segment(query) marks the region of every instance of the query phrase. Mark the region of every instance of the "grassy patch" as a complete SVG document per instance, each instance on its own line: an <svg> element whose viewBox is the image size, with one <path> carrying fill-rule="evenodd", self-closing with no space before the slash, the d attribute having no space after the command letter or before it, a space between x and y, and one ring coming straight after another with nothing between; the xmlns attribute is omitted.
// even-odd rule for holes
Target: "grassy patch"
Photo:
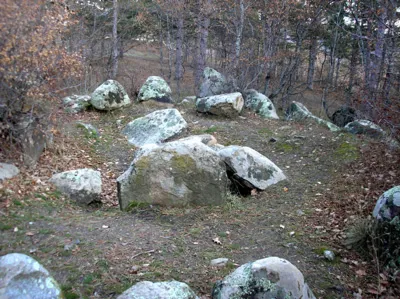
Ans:
<svg viewBox="0 0 400 299"><path fill-rule="evenodd" d="M12 225L3 223L0 223L0 231L4 231L12 229Z"/></svg>
<svg viewBox="0 0 400 299"><path fill-rule="evenodd" d="M299 149L299 147L298 145L286 142L276 143L276 150L280 152L289 153L293 152Z"/></svg>
<svg viewBox="0 0 400 299"><path fill-rule="evenodd" d="M268 128L263 128L259 130L258 129L258 133L264 135L273 135L273 132Z"/></svg>
<svg viewBox="0 0 400 299"><path fill-rule="evenodd" d="M359 157L359 151L357 146L347 141L345 141L338 146L334 153L334 156L338 159L348 162L356 161Z"/></svg>

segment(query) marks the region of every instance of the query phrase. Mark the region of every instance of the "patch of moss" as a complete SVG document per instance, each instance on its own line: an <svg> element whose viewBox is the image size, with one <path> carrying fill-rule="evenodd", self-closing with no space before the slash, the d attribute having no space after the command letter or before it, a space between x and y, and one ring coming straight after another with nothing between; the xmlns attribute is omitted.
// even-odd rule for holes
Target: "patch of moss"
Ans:
<svg viewBox="0 0 400 299"><path fill-rule="evenodd" d="M209 127L209 128L202 131L203 133L210 134L217 132L219 129L219 127L217 126L213 126Z"/></svg>
<svg viewBox="0 0 400 299"><path fill-rule="evenodd" d="M297 145L285 142L281 142L283 143L277 143L276 146L276 150L281 151L279 152L289 153L294 151L298 149L300 147Z"/></svg>
<svg viewBox="0 0 400 299"><path fill-rule="evenodd" d="M62 285L61 288L63 294L65 299L76 299L81 297L76 293L75 293L70 285Z"/></svg>
<svg viewBox="0 0 400 299"><path fill-rule="evenodd" d="M263 128L259 130L258 131L259 134L269 135L273 135L273 133L270 129L266 128Z"/></svg>
<svg viewBox="0 0 400 299"><path fill-rule="evenodd" d="M0 231L4 231L9 230L12 228L12 225L3 223L0 223Z"/></svg>
<svg viewBox="0 0 400 299"><path fill-rule="evenodd" d="M359 151L357 146L347 141L345 141L338 146L334 153L334 156L338 159L343 160L347 162L351 162L357 160L359 157Z"/></svg>
<svg viewBox="0 0 400 299"><path fill-rule="evenodd" d="M171 166L183 172L183 173L187 173L188 170L192 170L195 169L196 165L194 160L188 155L174 155L171 159Z"/></svg>
<svg viewBox="0 0 400 299"><path fill-rule="evenodd" d="M125 210L128 212L131 212L137 209L143 209L149 207L150 204L149 203L133 201L131 202L130 202L128 206L127 206Z"/></svg>

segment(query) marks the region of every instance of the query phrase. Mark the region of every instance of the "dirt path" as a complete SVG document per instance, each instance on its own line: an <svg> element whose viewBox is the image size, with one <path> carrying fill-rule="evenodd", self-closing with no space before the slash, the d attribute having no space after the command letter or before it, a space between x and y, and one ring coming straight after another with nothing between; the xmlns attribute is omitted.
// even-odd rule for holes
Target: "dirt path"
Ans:
<svg viewBox="0 0 400 299"><path fill-rule="evenodd" d="M260 152L282 168L289 179L269 188L264 192L244 198L233 196L228 206L178 209L153 207L144 209L139 208L130 213L120 212L116 206L111 206L116 200L114 178L123 172L131 161L134 150L120 134L120 127L137 117L164 107L154 103L135 105L127 109L110 113L87 112L77 118L91 123L101 130L101 138L94 140L85 137L83 132L71 124L63 129L85 149L85 158L80 160L81 165L102 167L106 165L109 172L101 173L108 189L105 201L112 204L101 207L81 208L70 203L57 193L50 191L39 191L22 200L11 199L9 207L1 213L0 255L12 252L20 252L32 255L51 271L67 293L67 298L113 298L136 282L144 280L159 281L175 279L187 283L200 295L209 296L215 281L225 276L238 266L246 262L271 256L286 258L301 270L310 286L319 298L339 298L348 295L342 279L349 280L347 267L339 262L328 262L321 257L321 250L328 245L318 243L318 235L322 233L318 228L312 229L306 226L308 216L318 212L313 205L315 199L327 192L335 192L334 178L347 162L357 158L359 144L350 136L331 132L314 124L267 120L263 120L245 112L243 119L228 120L206 115L198 115L191 106L179 107L190 128L184 135L211 133L224 145L235 144L248 146ZM228 257L230 261L225 268L212 268L209 261L220 257ZM212 241L217 237L222 241L220 245ZM121 120L122 124L118 126L116 120Z"/></svg>

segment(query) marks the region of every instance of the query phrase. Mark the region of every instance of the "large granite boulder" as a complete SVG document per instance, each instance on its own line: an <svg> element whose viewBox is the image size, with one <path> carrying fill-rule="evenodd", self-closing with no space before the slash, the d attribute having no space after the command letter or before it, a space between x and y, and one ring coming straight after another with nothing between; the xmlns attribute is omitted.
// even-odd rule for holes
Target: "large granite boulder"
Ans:
<svg viewBox="0 0 400 299"><path fill-rule="evenodd" d="M378 200L375 207L373 211L373 215L376 219L381 220L390 221L394 219L392 218L399 217L400 219L400 186L395 186L382 194Z"/></svg>
<svg viewBox="0 0 400 299"><path fill-rule="evenodd" d="M63 98L63 102L64 108L68 113L75 114L83 111L87 109L91 106L91 99L90 95L74 95Z"/></svg>
<svg viewBox="0 0 400 299"><path fill-rule="evenodd" d="M210 68L211 67L206 67L203 72L202 80L198 96L199 98L234 92L239 90L237 86L233 79L227 80L226 77L214 69Z"/></svg>
<svg viewBox="0 0 400 299"><path fill-rule="evenodd" d="M286 111L286 119L289 120L294 120L296 121L308 119L315 121L317 123L326 127L331 131L336 132L341 130L339 127L332 123L328 121L322 119L315 116L301 103L294 101L293 101Z"/></svg>
<svg viewBox="0 0 400 299"><path fill-rule="evenodd" d="M126 135L130 144L137 146L141 146L145 144L160 143L178 135L186 129L187 124L177 109L164 109L155 111L143 117L136 119L131 122L123 129L122 134Z"/></svg>
<svg viewBox="0 0 400 299"><path fill-rule="evenodd" d="M26 255L18 253L12 253L0 257L0 298L9 299L21 299L25 298L40 299L47 299L64 298L60 288L55 280L54 280L46 269L34 259Z"/></svg>
<svg viewBox="0 0 400 299"><path fill-rule="evenodd" d="M108 80L95 89L91 96L91 102L92 106L99 110L114 110L122 107L127 106L131 103L130 99L122 85L118 82L114 80Z"/></svg>
<svg viewBox="0 0 400 299"><path fill-rule="evenodd" d="M119 299L170 299L197 299L199 298L190 288L187 284L180 282L176 281L162 282L158 282L154 283L149 281L141 281L133 286L116 298Z"/></svg>
<svg viewBox="0 0 400 299"><path fill-rule="evenodd" d="M270 257L242 265L232 273L223 279L215 284L212 295L213 299L247 298L280 299L288 298L293 299L315 299L315 297L306 283L302 274L295 266L286 260L276 257Z"/></svg>
<svg viewBox="0 0 400 299"><path fill-rule="evenodd" d="M353 107L344 106L334 112L331 118L333 123L339 127L345 127L348 123L353 122L356 118L356 111Z"/></svg>
<svg viewBox="0 0 400 299"><path fill-rule="evenodd" d="M356 120L347 124L346 123L345 130L353 134L363 134L368 136L372 138L382 138L386 135L384 130L380 127L372 122L368 120Z"/></svg>
<svg viewBox="0 0 400 299"><path fill-rule="evenodd" d="M268 187L281 181L286 179L286 177L281 169L274 164L274 163L264 156L256 151L248 147L243 147L235 145L231 145L217 150L219 155L227 165L230 178L234 183L238 182L240 186L245 187L251 190L255 188L257 189L264 190Z"/></svg>
<svg viewBox="0 0 400 299"><path fill-rule="evenodd" d="M58 190L67 195L70 199L74 200L79 204L88 204L100 201L100 197L102 190L102 185L101 176L100 172L92 169L88 169L79 169L75 170L67 171L53 175L49 182L53 183L56 186Z"/></svg>
<svg viewBox="0 0 400 299"><path fill-rule="evenodd" d="M210 113L216 115L232 118L238 116L242 110L244 105L244 101L241 93L237 92L235 93L223 94L201 98L197 99L196 104L197 111L204 113Z"/></svg>
<svg viewBox="0 0 400 299"><path fill-rule="evenodd" d="M205 205L221 205L225 203L228 180L224 163L216 152L198 140L189 140L169 142L161 145L149 144L145 145L136 152L132 163L128 170L117 179L119 204L122 210L128 210L139 203L155 204L166 206L177 206L182 207L190 205L200 206Z"/></svg>
<svg viewBox="0 0 400 299"><path fill-rule="evenodd" d="M19 170L15 165L11 164L4 163L0 163L0 182L3 180L9 179L14 177L19 174Z"/></svg>
<svg viewBox="0 0 400 299"><path fill-rule="evenodd" d="M163 78L156 76L150 76L143 85L140 90L138 96L138 101L143 101L154 100L159 102L172 103L173 101L171 97L172 93L171 89L167 82Z"/></svg>
<svg viewBox="0 0 400 299"><path fill-rule="evenodd" d="M244 97L245 107L251 109L261 117L264 118L275 119L279 119L279 117L276 112L276 110L272 102L268 97L261 93L260 93L253 89L249 89L251 90L246 90L244 93Z"/></svg>

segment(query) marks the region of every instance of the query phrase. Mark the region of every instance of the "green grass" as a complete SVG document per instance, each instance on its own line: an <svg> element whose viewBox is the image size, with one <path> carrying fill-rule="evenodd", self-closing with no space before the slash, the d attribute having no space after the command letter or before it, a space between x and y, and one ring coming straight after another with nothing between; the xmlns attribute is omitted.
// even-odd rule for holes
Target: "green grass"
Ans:
<svg viewBox="0 0 400 299"><path fill-rule="evenodd" d="M351 162L357 160L359 157L359 151L357 146L347 141L346 141L342 143L335 149L334 156L338 159L342 160L346 162Z"/></svg>

